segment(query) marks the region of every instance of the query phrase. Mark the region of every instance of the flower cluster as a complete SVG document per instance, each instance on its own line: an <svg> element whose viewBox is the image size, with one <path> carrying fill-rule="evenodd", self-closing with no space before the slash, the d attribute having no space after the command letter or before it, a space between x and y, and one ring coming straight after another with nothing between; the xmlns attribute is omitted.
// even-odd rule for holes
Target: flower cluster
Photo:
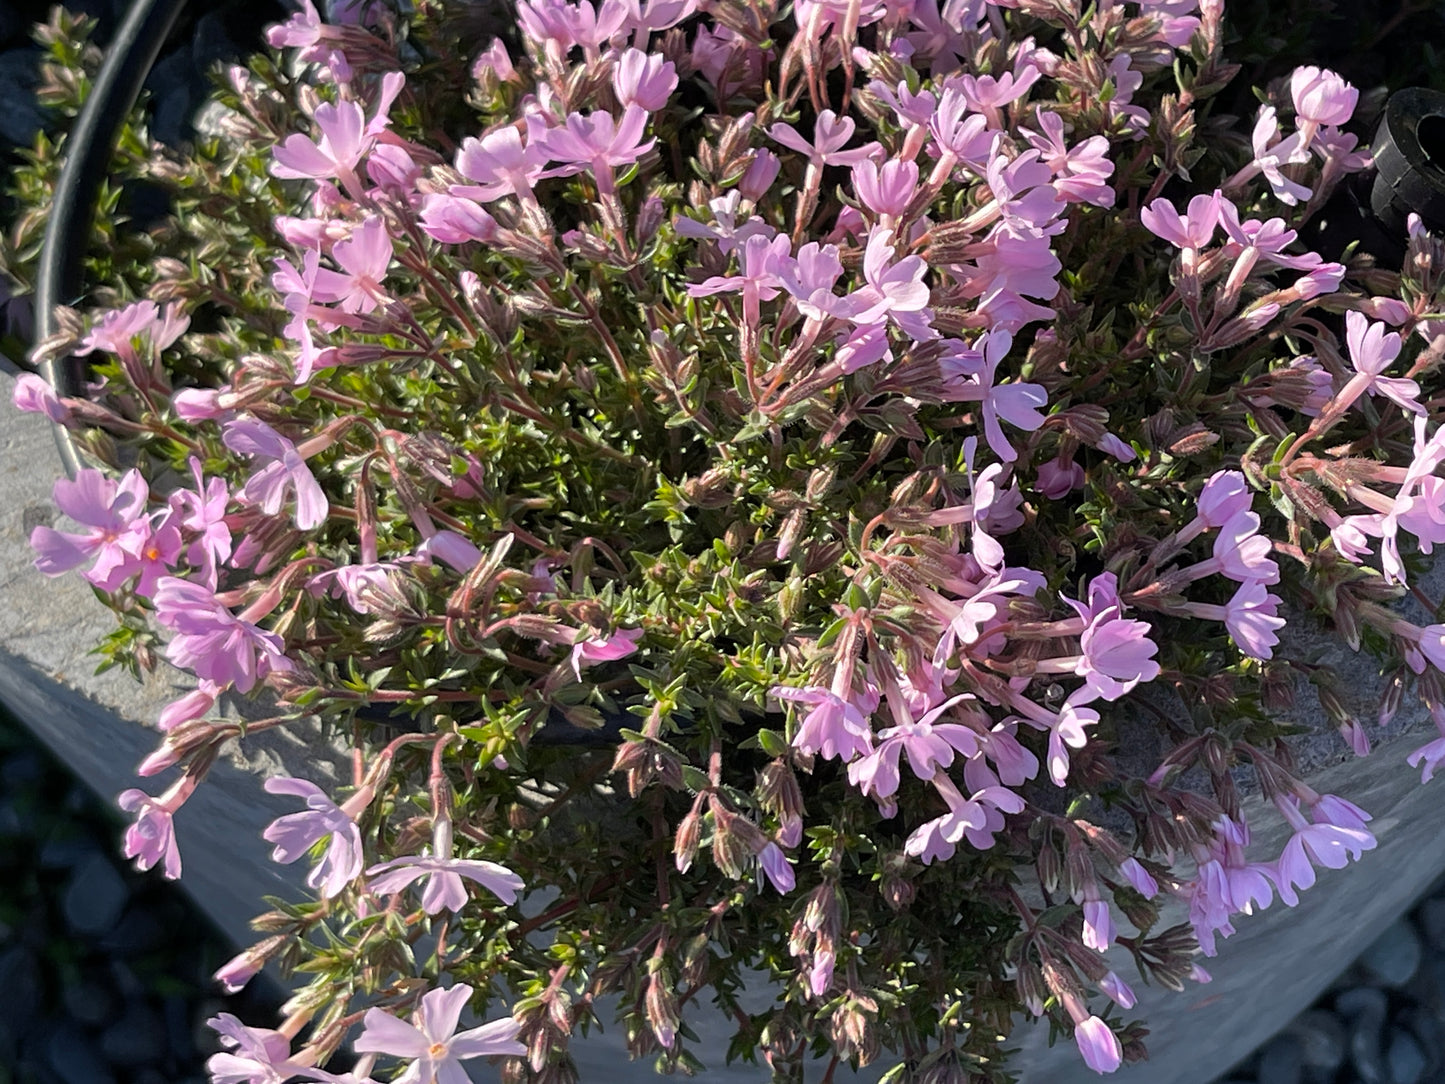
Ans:
<svg viewBox="0 0 1445 1084"><path fill-rule="evenodd" d="M266 789L305 804L265 830L278 863L308 862L315 901L258 917L265 938L218 973L236 987L269 961L312 975L277 1032L219 1017L215 1081L362 1080L387 1056L399 1081L463 1080L462 1059L503 1055L508 1079L575 1080L568 1042L604 995L619 996L630 1051L691 1072L682 1007L714 990L780 1074L824 1046L835 1061L955 1065L958 1079L1000 1079L1013 1006L1051 1017L1098 1073L1146 1055L1120 962L1178 988L1253 909L1297 894L1375 846L1366 812L1295 777L1278 713L1310 666L1280 633L1312 606L1396 667L1392 711L1411 682L1445 733L1445 624L1416 624L1390 602L1417 586L1411 556L1445 540L1445 437L1432 389L1445 247L1414 222L1400 276L1310 250L1303 231L1344 177L1370 164L1348 130L1359 94L1336 73L1303 67L1269 92L1249 142L1214 141L1194 112L1229 83L1220 0L1048 3L520 0L515 36L492 40L447 5L419 5L406 24L379 3L327 24L308 2L270 41L295 51L295 79L264 59L228 72L217 148L151 168L175 184L182 255L135 261L130 303L68 327L97 381L82 398L22 377L15 401L69 428L101 464L56 485L55 503L77 529L37 528L32 540L45 575L80 569L122 616L112 660L148 662L153 641L199 684L165 711L144 775L180 771L160 797L129 789L127 855L180 875L173 821L227 741L317 714L354 742L354 776L342 785L273 778ZM1279 855L1260 856L1236 779L1241 764L1293 834ZM1145 766L1114 754L1119 725L1160 719L1164 752ZM267 692L278 713L242 726L207 718L220 698ZM769 973L774 1005L749 1017L731 997L745 967ZM502 987L518 996L509 1016L458 1032L468 1002L487 1012ZM320 1067L350 1033L363 1065L339 1077ZM1165 897L1188 909L1192 938L1156 928ZM1321 683L1351 744L1368 752L1364 730ZM1445 737L1412 754L1427 780L1445 758ZM222 237L208 220L228 210L246 227ZM1014 890L1023 868L1037 871L1037 894ZM1197 767L1212 791L1175 785Z"/></svg>

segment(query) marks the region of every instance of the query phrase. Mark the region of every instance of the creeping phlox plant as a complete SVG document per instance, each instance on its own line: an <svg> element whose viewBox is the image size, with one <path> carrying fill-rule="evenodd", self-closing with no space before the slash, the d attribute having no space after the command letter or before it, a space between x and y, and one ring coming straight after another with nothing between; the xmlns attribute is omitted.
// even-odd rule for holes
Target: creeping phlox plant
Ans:
<svg viewBox="0 0 1445 1084"><path fill-rule="evenodd" d="M615 996L630 1052L688 1072L700 1065L687 1004L713 1000L738 1026L727 1057L763 1058L778 1080L801 1080L804 1063L893 1063L890 1081L1003 1081L1017 1011L1048 1017L1099 1073L1146 1055L1120 964L1171 988L1197 980L1236 920L1374 848L1368 813L1297 778L1280 714L1305 676L1360 755L1369 742L1320 665L1280 641L1290 613L1377 653L1390 680L1383 718L1410 692L1427 704L1443 735L1408 757L1428 777L1445 758L1445 625L1411 622L1389 602L1419 588L1414 554L1445 540L1445 430L1429 386L1445 348L1438 308L1445 248L1413 222L1402 273L1314 253L1299 237L1343 178L1370 165L1351 123L1358 92L1335 73L1306 67L1269 89L1254 121L1208 115L1235 69L1222 58L1221 1L948 0L523 0L497 37L486 8L422 1L403 19L376 5L329 24L307 3L269 38L288 58L230 70L216 135L186 158L132 155L129 169L171 187L178 216L142 238L151 258L109 265L107 312L61 314L66 330L37 353L86 355L95 384L79 399L22 376L16 402L48 415L100 462L54 488L71 528L34 530L42 573L81 572L120 616L108 661L147 666L158 652L198 681L158 719L164 740L139 771L177 776L157 794L128 789L126 854L175 878L183 867L171 825L227 742L318 716L355 756L346 785L274 777L265 787L302 805L265 831L277 861L309 863L310 902L281 903L254 924L266 936L217 975L236 988L270 960L304 978L276 1032L221 1015L215 1081L462 1081L467 1058L501 1055L507 1080L575 1081L568 1043ZM1235 782L1244 765L1294 831L1280 854L1254 848ZM206 717L230 694L270 705L247 723ZM347 1040L362 1060L340 1076L321 1066ZM1159 930L1161 901L1186 902L1189 923Z"/></svg>

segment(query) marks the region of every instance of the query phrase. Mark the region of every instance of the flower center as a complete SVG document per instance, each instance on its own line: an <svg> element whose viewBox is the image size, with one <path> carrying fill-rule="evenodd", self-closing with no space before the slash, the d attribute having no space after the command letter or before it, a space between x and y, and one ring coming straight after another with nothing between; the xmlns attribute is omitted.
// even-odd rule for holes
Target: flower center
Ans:
<svg viewBox="0 0 1445 1084"><path fill-rule="evenodd" d="M448 1049L446 1044L439 1042L433 1042L428 1049L428 1056L433 1059L442 1059L447 1055Z"/></svg>

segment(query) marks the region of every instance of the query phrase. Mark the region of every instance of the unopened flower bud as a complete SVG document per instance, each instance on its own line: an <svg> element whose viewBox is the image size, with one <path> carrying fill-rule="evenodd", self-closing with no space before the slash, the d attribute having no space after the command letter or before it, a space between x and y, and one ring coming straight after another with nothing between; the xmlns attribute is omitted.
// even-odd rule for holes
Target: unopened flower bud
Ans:
<svg viewBox="0 0 1445 1084"><path fill-rule="evenodd" d="M666 967L659 967L650 977L645 997L645 1013L649 1028L660 1045L669 1050L674 1047L680 1021L676 996L671 988L670 973Z"/></svg>
<svg viewBox="0 0 1445 1084"><path fill-rule="evenodd" d="M695 805L679 823L676 831L674 847L675 861L679 873L686 873L695 859L699 844L701 827L701 817L698 809Z"/></svg>

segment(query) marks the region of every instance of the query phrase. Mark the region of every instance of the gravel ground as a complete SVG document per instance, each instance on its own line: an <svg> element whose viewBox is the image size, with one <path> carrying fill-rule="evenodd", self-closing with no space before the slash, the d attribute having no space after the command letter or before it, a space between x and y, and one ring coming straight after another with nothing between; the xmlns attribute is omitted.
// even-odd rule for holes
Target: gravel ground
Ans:
<svg viewBox="0 0 1445 1084"><path fill-rule="evenodd" d="M177 885L127 869L118 858L120 823L114 810L75 782L12 720L0 713L0 1084L188 1084L205 1081L203 1059L217 1048L203 1020L225 1010L257 1025L272 1019L280 992L260 981L233 998L220 998L209 976L234 950L204 920ZM1325 996L1255 1055L1220 1079L1219 1084L1424 1084L1445 1081L1445 882L1441 882L1403 919L1388 929ZM151 77L153 132L168 143L181 143L190 133L190 122L207 89L204 71L216 60L236 56L281 9L273 2L212 6L184 17ZM39 53L28 41L28 26L45 17L47 3L0 1L0 163L11 148L29 145L45 119L30 101ZM102 19L101 44L127 0L69 0L69 6ZM1146 1067L1132 1076L1149 1079Z"/></svg>

